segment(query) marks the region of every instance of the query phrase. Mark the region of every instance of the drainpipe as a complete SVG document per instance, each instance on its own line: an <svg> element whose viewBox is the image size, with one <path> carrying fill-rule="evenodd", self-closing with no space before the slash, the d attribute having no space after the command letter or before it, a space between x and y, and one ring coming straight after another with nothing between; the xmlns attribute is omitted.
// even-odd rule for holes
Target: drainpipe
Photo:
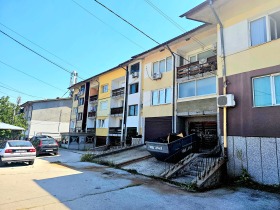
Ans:
<svg viewBox="0 0 280 210"><path fill-rule="evenodd" d="M127 122L127 109L128 93L128 85L129 75L128 66L125 67L127 68L121 67L126 71L126 75L125 92L124 108L123 115L123 123L121 142L121 146L126 146L126 138L127 128L126 130L127 124L126 126Z"/></svg>
<svg viewBox="0 0 280 210"><path fill-rule="evenodd" d="M172 87L173 85L172 89L173 87L172 96L172 133L176 133L176 122L175 107L175 74L176 76L175 71L175 60L176 58L174 52L172 51L168 45L166 45L167 49L169 50L172 55L173 59L173 80Z"/></svg>
<svg viewBox="0 0 280 210"><path fill-rule="evenodd" d="M225 53L224 40L223 25L214 8L212 0L209 0L209 5L219 25L220 29L221 48L221 52L222 56L221 55L222 61L222 67L223 85L223 95L227 94L227 90L226 73L226 68ZM228 146L227 137L227 107L224 107L223 110L223 125L224 143L224 156L227 157L227 144Z"/></svg>

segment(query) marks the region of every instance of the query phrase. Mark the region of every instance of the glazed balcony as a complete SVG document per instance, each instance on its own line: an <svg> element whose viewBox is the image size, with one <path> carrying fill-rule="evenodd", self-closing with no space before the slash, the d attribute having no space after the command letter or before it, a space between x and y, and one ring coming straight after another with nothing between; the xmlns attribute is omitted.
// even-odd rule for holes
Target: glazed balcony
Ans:
<svg viewBox="0 0 280 210"><path fill-rule="evenodd" d="M123 113L123 107L118 107L114 108L111 108L111 115L122 115Z"/></svg>
<svg viewBox="0 0 280 210"><path fill-rule="evenodd" d="M124 95L124 87L123 87L121 88L120 88L112 90L112 97L119 97Z"/></svg>
<svg viewBox="0 0 280 210"><path fill-rule="evenodd" d="M92 95L94 96L90 96L89 101L90 103L94 103L97 102L98 98L98 95Z"/></svg>
<svg viewBox="0 0 280 210"><path fill-rule="evenodd" d="M177 79L194 76L198 74L202 74L202 77L204 73L215 71L217 70L217 56L211 56L213 57L208 57L205 61L205 62L198 61L194 62L178 67L177 68Z"/></svg>

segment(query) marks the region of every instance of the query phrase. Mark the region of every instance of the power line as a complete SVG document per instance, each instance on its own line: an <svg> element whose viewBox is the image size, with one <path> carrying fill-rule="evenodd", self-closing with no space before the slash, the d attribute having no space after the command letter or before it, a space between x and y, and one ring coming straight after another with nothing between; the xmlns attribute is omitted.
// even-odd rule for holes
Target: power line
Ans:
<svg viewBox="0 0 280 210"><path fill-rule="evenodd" d="M0 21L0 25L4 26L4 27L13 32L19 36L33 44L46 52L47 52L52 55L58 59L71 66L77 69L79 68L69 62L63 59L51 52L37 44L29 39L20 34L14 30L8 27L2 23Z"/></svg>
<svg viewBox="0 0 280 210"><path fill-rule="evenodd" d="M145 48L140 45L132 40L131 39L120 32L113 27L108 24L101 19L99 18L91 12L84 7L78 3L76 1L72 0L74 3L86 12L98 20L104 24L108 27L112 29L114 31L118 33L129 41L134 44L140 48L144 50Z"/></svg>
<svg viewBox="0 0 280 210"><path fill-rule="evenodd" d="M72 72L65 68L61 66L47 58L37 52L23 44L17 40L1 30L0 31L0 32L11 39L19 44L25 48L29 50L35 54L39 56L52 64L56 66L64 71L65 71L71 74ZM80 79L84 80L84 79L78 76Z"/></svg>
<svg viewBox="0 0 280 210"><path fill-rule="evenodd" d="M0 93L2 93L7 96L13 98L17 99L17 97L9 95L4 92L0 91Z"/></svg>
<svg viewBox="0 0 280 210"><path fill-rule="evenodd" d="M3 85L0 85L0 87L22 94L23 94L34 98L41 98L41 99L45 99L41 97L35 96L25 93L15 89L9 86L7 84L4 84L4 83L0 82L1 84L3 84ZM5 85L5 86L2 86Z"/></svg>
<svg viewBox="0 0 280 210"><path fill-rule="evenodd" d="M123 18L119 15L103 4L97 1L97 0L93 0L103 7L112 13L125 22L141 33L147 37L151 40L158 44L161 44L158 42L150 36L135 26L125 19Z"/></svg>
<svg viewBox="0 0 280 210"><path fill-rule="evenodd" d="M65 91L48 83L44 81L29 74L25 73L25 72L15 68L15 67L12 66L8 64L3 62L3 61L0 60L0 64L1 63L16 71L21 72L21 73L26 75L45 84L56 89L57 89L61 91Z"/></svg>

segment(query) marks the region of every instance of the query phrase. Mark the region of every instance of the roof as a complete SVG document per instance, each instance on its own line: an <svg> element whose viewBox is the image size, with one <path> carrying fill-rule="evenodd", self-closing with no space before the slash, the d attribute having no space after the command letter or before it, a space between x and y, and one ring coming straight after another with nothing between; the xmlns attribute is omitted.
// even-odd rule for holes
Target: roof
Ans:
<svg viewBox="0 0 280 210"><path fill-rule="evenodd" d="M204 7L208 5L209 5L209 0L208 2L207 0L203 2L190 10L183 14L178 17L185 17L189 16L198 11Z"/></svg>
<svg viewBox="0 0 280 210"><path fill-rule="evenodd" d="M6 123L0 122L0 130L26 130L24 128L17 126L11 125Z"/></svg>
<svg viewBox="0 0 280 210"><path fill-rule="evenodd" d="M153 51L158 49L171 43L175 41L181 39L179 38L184 38L185 36L193 33L205 27L211 25L207 23L205 23L191 30L180 35L165 42L150 49L139 54L132 56L131 59L128 60L106 71L99 74L93 76L89 78L79 82L75 84L74 84L67 89L69 89L73 88L75 86L80 85L91 80L92 79L101 75L105 74L118 68L120 68L126 65L135 60L141 56L142 56Z"/></svg>
<svg viewBox="0 0 280 210"><path fill-rule="evenodd" d="M28 104L39 103L43 102L58 101L67 100L71 100L73 99L69 97L67 98L63 98L49 99L40 100L28 101L22 104L21 107L23 107L27 105Z"/></svg>

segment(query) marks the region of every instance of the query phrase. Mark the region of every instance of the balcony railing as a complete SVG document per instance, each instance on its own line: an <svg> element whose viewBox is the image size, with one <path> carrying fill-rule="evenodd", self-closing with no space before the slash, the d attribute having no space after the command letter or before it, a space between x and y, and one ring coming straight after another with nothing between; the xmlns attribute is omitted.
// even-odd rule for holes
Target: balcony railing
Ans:
<svg viewBox="0 0 280 210"><path fill-rule="evenodd" d="M177 68L177 79L187 77L193 76L199 74L204 74L204 73L213 71L217 70L217 56L208 57L205 63L201 63L198 61L194 62L178 67Z"/></svg>
<svg viewBox="0 0 280 210"><path fill-rule="evenodd" d="M96 130L95 128L87 128L87 133L95 134Z"/></svg>
<svg viewBox="0 0 280 210"><path fill-rule="evenodd" d="M88 117L96 117L96 111L91 111L89 112L88 113Z"/></svg>
<svg viewBox="0 0 280 210"><path fill-rule="evenodd" d="M115 108L111 108L111 115L113 115L122 114L123 112L123 107L117 107Z"/></svg>
<svg viewBox="0 0 280 210"><path fill-rule="evenodd" d="M90 96L89 101L92 102L96 102L98 99L98 95L93 95L95 96Z"/></svg>
<svg viewBox="0 0 280 210"><path fill-rule="evenodd" d="M121 135L121 127L110 127L109 130L109 135L117 135L117 136Z"/></svg>
<svg viewBox="0 0 280 210"><path fill-rule="evenodd" d="M124 95L124 87L120 88L117 89L113 90L112 91L112 97L115 97Z"/></svg>

